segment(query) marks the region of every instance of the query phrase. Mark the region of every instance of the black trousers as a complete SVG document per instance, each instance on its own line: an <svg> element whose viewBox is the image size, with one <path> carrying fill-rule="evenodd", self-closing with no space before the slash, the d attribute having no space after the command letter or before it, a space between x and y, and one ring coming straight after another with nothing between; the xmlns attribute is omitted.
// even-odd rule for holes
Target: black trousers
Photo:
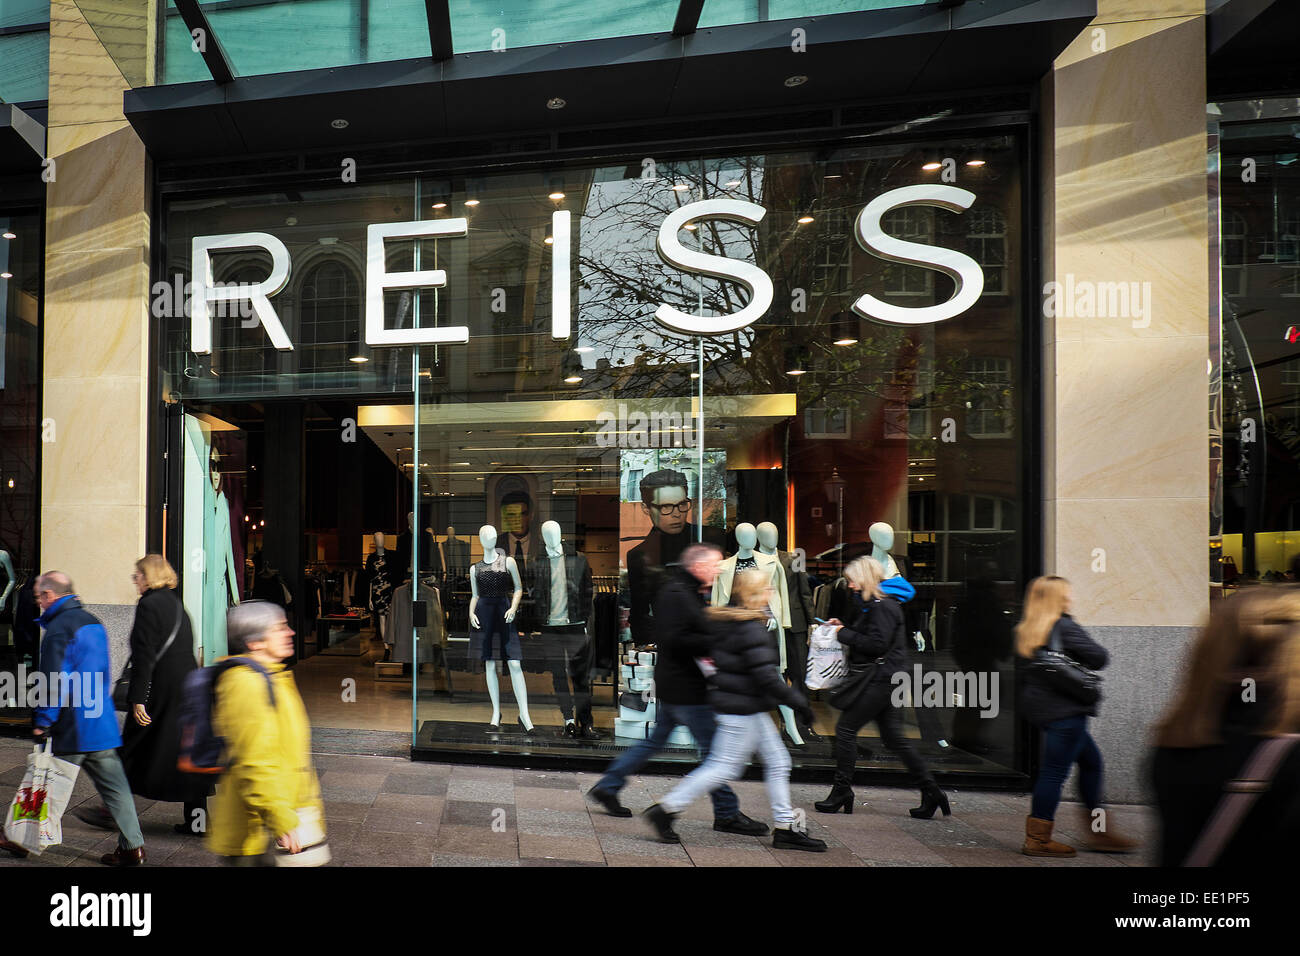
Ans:
<svg viewBox="0 0 1300 956"><path fill-rule="evenodd" d="M575 719L582 726L589 726L593 724L590 672L592 661L592 644L587 636L585 626L579 625L543 626L541 630L548 668L551 672L553 685L558 705L565 720Z"/></svg>
<svg viewBox="0 0 1300 956"><path fill-rule="evenodd" d="M786 653L786 662L785 676L793 687L807 700L808 694L806 683L806 677L808 653L807 642L807 632L790 629L785 629L784 634Z"/></svg>
<svg viewBox="0 0 1300 956"><path fill-rule="evenodd" d="M856 741L858 733L868 722L875 721L885 747L900 757L918 785L924 787L934 785L934 779L927 765L904 735L900 710L892 705L890 699L893 686L887 679L871 682L850 708L842 712L836 726L835 754L836 760L835 784L851 786L857 757Z"/></svg>

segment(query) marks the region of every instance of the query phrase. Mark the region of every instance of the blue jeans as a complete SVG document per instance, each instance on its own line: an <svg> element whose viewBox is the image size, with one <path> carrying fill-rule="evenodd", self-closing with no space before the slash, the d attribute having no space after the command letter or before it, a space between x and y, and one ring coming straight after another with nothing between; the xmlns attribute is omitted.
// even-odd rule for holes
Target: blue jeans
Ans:
<svg viewBox="0 0 1300 956"><path fill-rule="evenodd" d="M124 767L116 750L60 754L60 759L79 765L89 776L112 817L119 832L119 847L130 850L143 846L144 841Z"/></svg>
<svg viewBox="0 0 1300 956"><path fill-rule="evenodd" d="M679 725L687 726L699 747L702 759L707 760L716 727L714 712L708 705L692 705L672 704L659 700L657 704L655 725L649 738L638 742L623 752L609 767L594 789L616 795L625 784L627 777L636 773L646 765L652 757L663 749L670 734ZM728 819L739 814L739 799L727 784L723 783L710 793L716 819Z"/></svg>
<svg viewBox="0 0 1300 956"><path fill-rule="evenodd" d="M1044 820L1054 820L1054 814L1072 766L1077 763L1080 769L1079 786L1081 796L1089 811L1100 806L1103 764L1100 751L1088 732L1086 715L1079 715L1050 722L1043 727L1043 745L1041 766L1032 796L1031 816Z"/></svg>

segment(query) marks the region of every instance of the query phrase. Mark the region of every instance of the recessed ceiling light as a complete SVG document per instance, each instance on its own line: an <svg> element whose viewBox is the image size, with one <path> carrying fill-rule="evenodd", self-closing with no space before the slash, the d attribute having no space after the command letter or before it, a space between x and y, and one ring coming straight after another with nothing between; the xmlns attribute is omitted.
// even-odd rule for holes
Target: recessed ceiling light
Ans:
<svg viewBox="0 0 1300 956"><path fill-rule="evenodd" d="M338 118L331 121L332 128L339 130L346 129L349 125L349 121L342 118Z"/></svg>
<svg viewBox="0 0 1300 956"><path fill-rule="evenodd" d="M850 346L856 344L859 340L855 338L845 337L834 341L833 344L837 346Z"/></svg>
<svg viewBox="0 0 1300 956"><path fill-rule="evenodd" d="M797 87L802 85L808 81L808 76L806 75L798 74L787 77L784 82L784 85L789 88Z"/></svg>
<svg viewBox="0 0 1300 956"><path fill-rule="evenodd" d="M475 207L480 204L480 200L476 199L467 199L464 204L470 207Z"/></svg>
<svg viewBox="0 0 1300 956"><path fill-rule="evenodd" d="M549 199L557 201L562 200L567 196L563 191L555 190L549 194Z"/></svg>
<svg viewBox="0 0 1300 956"><path fill-rule="evenodd" d="M973 159L967 161L965 165L972 167L980 167L986 165L986 161L981 159Z"/></svg>
<svg viewBox="0 0 1300 956"><path fill-rule="evenodd" d="M574 352L581 353L588 353L594 351L594 347L590 346L578 346L574 348Z"/></svg>
<svg viewBox="0 0 1300 956"><path fill-rule="evenodd" d="M690 185L686 183L678 183L671 186L672 190L677 191L685 191L690 189Z"/></svg>
<svg viewBox="0 0 1300 956"><path fill-rule="evenodd" d="M555 97L548 99L546 105L548 109L555 110L563 109L567 104L565 99L558 97Z"/></svg>
<svg viewBox="0 0 1300 956"><path fill-rule="evenodd" d="M447 208L447 203L440 201L432 205L432 208L438 210Z"/></svg>
<svg viewBox="0 0 1300 956"><path fill-rule="evenodd" d="M942 164L938 162L927 162L921 167L923 170L930 171L936 170L941 168Z"/></svg>
<svg viewBox="0 0 1300 956"><path fill-rule="evenodd" d="M693 379L698 379L699 377L699 373L695 372L691 372L690 374L690 378Z"/></svg>
<svg viewBox="0 0 1300 956"><path fill-rule="evenodd" d="M801 224L808 224L814 222L814 217L810 215L805 215L798 218L797 222Z"/></svg>
<svg viewBox="0 0 1300 956"><path fill-rule="evenodd" d="M564 379L565 382L571 384L576 384L581 382L582 380L581 376L571 375Z"/></svg>
<svg viewBox="0 0 1300 956"><path fill-rule="evenodd" d="M792 369L788 370L786 374L793 376L800 376L805 374L807 370L801 369Z"/></svg>
<svg viewBox="0 0 1300 956"><path fill-rule="evenodd" d="M724 183L724 188L733 188L739 186L741 183L737 180L731 180Z"/></svg>
<svg viewBox="0 0 1300 956"><path fill-rule="evenodd" d="M554 243L554 236L549 235L544 238L544 243L550 245Z"/></svg>
<svg viewBox="0 0 1300 956"><path fill-rule="evenodd" d="M8 279L12 278L12 273L8 272L0 273L0 279Z"/></svg>
<svg viewBox="0 0 1300 956"><path fill-rule="evenodd" d="M16 238L16 234L9 231L3 233L3 239L11 240Z"/></svg>
<svg viewBox="0 0 1300 956"><path fill-rule="evenodd" d="M350 361L357 364L363 364L368 362L368 358L364 356L358 355L349 358L349 362Z"/></svg>
<svg viewBox="0 0 1300 956"><path fill-rule="evenodd" d="M695 231L697 228L696 224L692 223L684 223L684 228L691 231Z"/></svg>

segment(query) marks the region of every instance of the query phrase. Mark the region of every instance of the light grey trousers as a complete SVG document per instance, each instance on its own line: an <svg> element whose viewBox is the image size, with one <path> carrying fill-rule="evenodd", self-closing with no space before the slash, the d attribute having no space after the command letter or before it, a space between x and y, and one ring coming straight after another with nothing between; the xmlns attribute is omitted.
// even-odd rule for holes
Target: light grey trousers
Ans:
<svg viewBox="0 0 1300 956"><path fill-rule="evenodd" d="M767 712L749 715L716 714L716 729L707 759L659 802L660 806L669 813L679 813L695 800L728 781L739 778L751 756L757 753L764 767L764 775L775 826L788 828L796 821L789 790L790 756Z"/></svg>

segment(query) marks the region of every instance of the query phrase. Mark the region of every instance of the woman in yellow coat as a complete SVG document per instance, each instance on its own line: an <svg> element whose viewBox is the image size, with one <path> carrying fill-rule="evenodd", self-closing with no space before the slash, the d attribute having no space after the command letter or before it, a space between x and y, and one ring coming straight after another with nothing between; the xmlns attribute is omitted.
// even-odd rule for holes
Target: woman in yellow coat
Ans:
<svg viewBox="0 0 1300 956"><path fill-rule="evenodd" d="M229 609L227 617L227 638L232 656L246 657L267 672L274 697L274 707L268 692L268 677L252 666L232 666L217 679L212 719L214 732L225 739L227 750L226 766L211 804L208 848L236 866L319 865L328 860L323 811L317 778L310 756L311 728L293 677L282 662L294 653L293 635L281 608L268 602L250 601Z"/></svg>

